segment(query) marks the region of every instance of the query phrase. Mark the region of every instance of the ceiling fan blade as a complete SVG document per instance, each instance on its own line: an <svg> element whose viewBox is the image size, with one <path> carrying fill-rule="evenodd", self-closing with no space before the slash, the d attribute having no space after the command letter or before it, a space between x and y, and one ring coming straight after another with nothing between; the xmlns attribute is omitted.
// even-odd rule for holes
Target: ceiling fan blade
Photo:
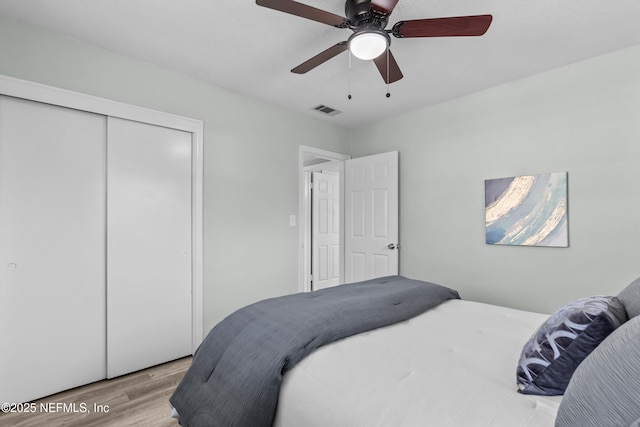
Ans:
<svg viewBox="0 0 640 427"><path fill-rule="evenodd" d="M340 42L317 55L292 69L291 72L298 74L303 74L311 70L348 49L348 45L346 41L342 41L344 42Z"/></svg>
<svg viewBox="0 0 640 427"><path fill-rule="evenodd" d="M399 0L371 0L371 8L376 11L380 13L387 14L391 14L393 10L397 4Z"/></svg>
<svg viewBox="0 0 640 427"><path fill-rule="evenodd" d="M476 16L468 16L402 21L395 24L391 33L396 37L405 38L418 37L440 37L463 36L481 36L487 31L492 21L492 15L478 15Z"/></svg>
<svg viewBox="0 0 640 427"><path fill-rule="evenodd" d="M290 0L256 0L257 5L280 11L329 25L339 27L345 25L345 18L338 15L297 2Z"/></svg>
<svg viewBox="0 0 640 427"><path fill-rule="evenodd" d="M382 54L373 60L384 80L388 84L395 82L403 78L403 75L394 57L388 48L385 53Z"/></svg>

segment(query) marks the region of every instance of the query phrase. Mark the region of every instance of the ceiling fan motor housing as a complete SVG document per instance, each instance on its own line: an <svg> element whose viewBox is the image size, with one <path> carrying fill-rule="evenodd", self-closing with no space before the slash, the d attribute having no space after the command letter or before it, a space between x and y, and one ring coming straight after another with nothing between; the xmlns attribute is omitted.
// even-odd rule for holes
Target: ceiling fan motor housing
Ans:
<svg viewBox="0 0 640 427"><path fill-rule="evenodd" d="M356 27L365 22L370 20L372 17L370 6L371 0L346 0L345 5L345 15L348 20Z"/></svg>

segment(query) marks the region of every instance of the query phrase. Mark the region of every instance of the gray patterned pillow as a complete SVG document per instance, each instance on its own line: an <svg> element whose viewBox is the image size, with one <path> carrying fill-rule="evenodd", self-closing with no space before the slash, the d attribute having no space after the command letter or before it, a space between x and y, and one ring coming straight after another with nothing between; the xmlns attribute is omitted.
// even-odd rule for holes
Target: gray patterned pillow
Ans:
<svg viewBox="0 0 640 427"><path fill-rule="evenodd" d="M593 351L575 371L560 405L556 421L556 427L640 427L640 344L640 315L623 324L615 331L597 348Z"/></svg>
<svg viewBox="0 0 640 427"><path fill-rule="evenodd" d="M618 294L618 298L622 301L626 309L629 319L640 315L640 277L630 284Z"/></svg>
<svg viewBox="0 0 640 427"><path fill-rule="evenodd" d="M541 326L524 346L517 368L517 376L518 392L525 394L548 395L559 395L563 394L576 368L609 334L626 321L626 313L624 307L617 297L596 296L577 300L564 306L557 311Z"/></svg>

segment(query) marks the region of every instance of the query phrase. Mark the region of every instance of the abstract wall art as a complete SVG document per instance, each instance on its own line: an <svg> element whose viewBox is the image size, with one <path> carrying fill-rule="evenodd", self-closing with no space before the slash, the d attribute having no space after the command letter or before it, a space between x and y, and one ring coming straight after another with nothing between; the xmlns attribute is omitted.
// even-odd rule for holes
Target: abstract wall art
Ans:
<svg viewBox="0 0 640 427"><path fill-rule="evenodd" d="M567 200L567 172L560 172L485 180L485 197L486 243L496 245L536 246L557 247L568 247Z"/></svg>

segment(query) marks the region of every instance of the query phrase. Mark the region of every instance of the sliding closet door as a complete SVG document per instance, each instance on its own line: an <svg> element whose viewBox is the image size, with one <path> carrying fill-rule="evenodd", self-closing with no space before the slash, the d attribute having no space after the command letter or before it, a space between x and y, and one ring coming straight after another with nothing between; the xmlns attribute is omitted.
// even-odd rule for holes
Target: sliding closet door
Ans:
<svg viewBox="0 0 640 427"><path fill-rule="evenodd" d="M191 294L191 133L147 124L109 117L108 122L108 146L107 271L107 374L110 378L191 354L192 333Z"/></svg>
<svg viewBox="0 0 640 427"><path fill-rule="evenodd" d="M94 114L0 95L0 326L2 330L0 349L0 402L23 402L106 378L105 318L105 153L106 117Z"/></svg>

